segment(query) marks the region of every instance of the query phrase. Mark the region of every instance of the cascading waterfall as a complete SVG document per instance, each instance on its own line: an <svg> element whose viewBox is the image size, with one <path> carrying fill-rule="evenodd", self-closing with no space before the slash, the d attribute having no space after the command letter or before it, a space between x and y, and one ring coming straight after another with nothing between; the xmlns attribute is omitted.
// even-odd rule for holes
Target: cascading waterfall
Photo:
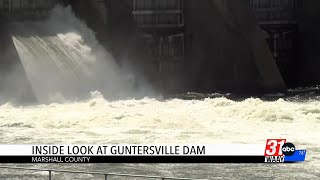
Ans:
<svg viewBox="0 0 320 180"><path fill-rule="evenodd" d="M98 42L93 31L88 28L85 24L75 17L70 8L57 7L51 11L51 16L46 22L29 22L22 24L14 24L16 30L17 28L19 33L13 33L12 38L35 94L39 102L43 103L60 101L65 99L78 100L86 97L92 91L100 91L108 98L119 98L136 96L137 92L132 81L132 73L119 68L112 57Z"/></svg>
<svg viewBox="0 0 320 180"><path fill-rule="evenodd" d="M13 40L17 49L23 65L27 73L27 75L32 85L38 100L42 102L47 100L49 94L49 98L56 93L69 97L73 95L79 94L79 92L89 90L88 87L93 88L88 83L94 80L93 70L89 67L95 64L95 58L90 55L90 48L86 46L82 46L78 40L82 40L81 37L76 34L68 34L64 35L60 34L57 36L43 37L35 36L27 37L13 36ZM63 40L64 36L76 36L76 44L66 44ZM86 86L81 86L81 84L86 84Z"/></svg>

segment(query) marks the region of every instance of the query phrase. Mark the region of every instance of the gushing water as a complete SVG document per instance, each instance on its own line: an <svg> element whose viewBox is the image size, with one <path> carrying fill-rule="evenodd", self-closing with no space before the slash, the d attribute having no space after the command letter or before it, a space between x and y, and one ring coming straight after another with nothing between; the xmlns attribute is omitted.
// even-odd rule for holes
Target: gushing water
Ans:
<svg viewBox="0 0 320 180"><path fill-rule="evenodd" d="M31 84L34 92L39 102L58 102L67 99L75 100L84 98L92 91L99 90L108 98L121 98L129 96L136 96L138 90L134 88L134 83L128 77L133 75L129 72L119 68L112 57L97 41L93 32L72 14L70 8L57 7L52 11L50 21L40 22L29 22L26 30L19 24L16 25L21 33L14 34L12 38ZM70 19L66 21L60 18L61 14L65 14L65 18Z"/></svg>
<svg viewBox="0 0 320 180"><path fill-rule="evenodd" d="M89 66L94 65L95 61L94 57L90 56L90 48L86 46L81 45L79 40L82 40L80 35L74 34L68 34L64 35L60 34L57 36L45 37L33 36L25 38L26 37L17 36L13 37L13 40L20 56L28 77L33 87L33 89L39 101L44 102L48 100L48 96L52 98L55 93L59 93L62 95L66 95L69 97L75 95L79 95L79 92L84 91L89 91L91 90L86 88L93 86L81 86L81 84L87 84L95 79ZM76 37L76 44L72 44L70 45L64 42L62 38L69 35Z"/></svg>

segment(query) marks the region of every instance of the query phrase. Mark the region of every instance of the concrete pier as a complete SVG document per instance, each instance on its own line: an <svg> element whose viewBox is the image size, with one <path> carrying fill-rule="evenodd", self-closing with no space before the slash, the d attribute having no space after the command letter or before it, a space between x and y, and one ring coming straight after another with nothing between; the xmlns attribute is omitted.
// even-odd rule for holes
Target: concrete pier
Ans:
<svg viewBox="0 0 320 180"><path fill-rule="evenodd" d="M285 85L267 46L252 10L249 8L249 4L245 2L240 2L233 0L205 0L200 3L190 0L186 0L186 48L187 58L189 70L194 82L198 88L207 90L214 89L220 89L239 92L255 92L282 91L285 89Z"/></svg>

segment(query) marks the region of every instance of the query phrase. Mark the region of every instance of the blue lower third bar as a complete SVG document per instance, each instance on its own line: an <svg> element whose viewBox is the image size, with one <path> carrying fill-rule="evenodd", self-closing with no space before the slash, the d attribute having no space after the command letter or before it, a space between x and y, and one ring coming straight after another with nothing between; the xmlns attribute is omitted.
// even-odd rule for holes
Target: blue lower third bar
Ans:
<svg viewBox="0 0 320 180"><path fill-rule="evenodd" d="M284 161L287 162L301 162L305 161L307 152L306 150L296 150L294 154L291 156L285 156L285 157Z"/></svg>

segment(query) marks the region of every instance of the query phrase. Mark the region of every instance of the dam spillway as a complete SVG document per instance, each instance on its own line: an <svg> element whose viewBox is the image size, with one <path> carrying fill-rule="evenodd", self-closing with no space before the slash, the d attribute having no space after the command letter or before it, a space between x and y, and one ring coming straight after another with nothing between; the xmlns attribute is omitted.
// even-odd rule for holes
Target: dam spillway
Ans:
<svg viewBox="0 0 320 180"><path fill-rule="evenodd" d="M18 23L11 23L12 35L12 39L32 88L33 91L38 101L43 103L54 102L61 100L80 100L86 97L96 90L100 91L106 98L111 99L124 98L133 96L137 97L138 95L133 83L138 83L138 80L133 80L128 77L130 72L120 68L113 57L103 48L97 40L92 30L87 27L84 23L74 16L70 7L65 7L58 6L51 10L50 15L46 21Z"/></svg>
<svg viewBox="0 0 320 180"><path fill-rule="evenodd" d="M232 92L272 92L284 89L279 71L273 51L264 40L270 40L270 35L260 31L262 21L255 19L253 12L249 5L236 0L204 0L200 3L194 0L184 1L181 8L174 3L168 12L162 10L168 7L162 4L174 0L144 1L145 2L158 2L150 5L139 5L133 14L133 1L111 0L106 1L80 0L59 1L72 6L60 7L61 12L67 12L66 16L52 8L44 8L40 13L31 6L13 16L15 11L1 11L7 16L1 16L0 31L0 87L0 124L2 144L116 144L120 143L133 144L181 144L185 143L250 144L265 143L265 138L282 137L291 139L297 146L308 150L308 161L304 163L271 166L267 167L263 164L254 166L221 164L208 165L172 164L104 164L72 165L66 164L46 165L26 165L34 168L84 171L123 172L134 174L154 174L163 177L178 177L231 179L242 176L248 179L280 178L285 180L289 177L319 179L320 162L318 156L320 120L319 86L288 90L291 95L273 94L257 98L247 96L233 99L234 94L212 93L221 90ZM316 83L317 71L317 41L318 28L309 25L317 21L317 0L304 0L307 4L308 12L302 22L296 21L303 46L301 64L295 72L300 79ZM45 179L48 174L20 171L0 170L0 179ZM78 65L91 59L85 56L101 57L101 54L110 53L111 57L96 58L114 64L112 68L102 66L97 76L102 78L94 82L91 77L97 75L88 62L84 68ZM203 93L186 93L174 98L147 98L147 93L153 92L148 89L149 82L156 90L209 92L209 96ZM56 173L55 179L102 179L100 177ZM31 98L31 93L39 102L25 106L20 103L14 103L9 97ZM117 69L115 81L106 81L108 77L105 73L111 73ZM50 66L49 71L41 72L42 66L36 62L44 60L44 67ZM52 72L58 77L57 83L46 76ZM286 38L276 38L277 47L285 42ZM50 92L52 85L65 97ZM142 95L142 99L133 99L135 90ZM137 26L137 19L134 14L141 16L141 25ZM27 63L33 63L34 70L28 70ZM83 76L79 82L72 74ZM49 21L52 14L59 20ZM76 22L65 24L70 17ZM76 101L70 94L76 98L92 95ZM101 93L89 90L106 89ZM152 26L157 18L160 24ZM59 87L59 80L66 84ZM129 92L121 96L123 89ZM261 6L257 11L262 11L265 7ZM35 72L35 79L30 78ZM279 9L272 6L271 10ZM23 17L20 13L29 15ZM125 100L118 100L128 96Z"/></svg>
<svg viewBox="0 0 320 180"><path fill-rule="evenodd" d="M22 22L26 20L42 20L47 19L52 8L58 3L71 6L76 16L86 23L95 33L96 37L112 56L117 64L131 70L135 79L144 79L155 89L165 92L182 92L191 91L210 92L222 90L232 92L267 92L284 91L287 80L286 64L279 58L278 44L284 44L276 39L273 44L269 42L270 37L277 37L271 34L267 38L258 27L266 25L263 18L270 15L264 15L261 11L265 5L275 10L279 7L287 4L282 2L269 5L271 1L263 0L257 0L239 4L233 1L210 0L197 3L187 0L160 1L156 0L147 1L135 0L82 1L64 0L38 1L34 0L29 2L10 0L0 0L0 21L4 30L10 22ZM257 21L250 5L256 9ZM9 33L13 30L7 29L5 32ZM3 62L8 61L3 58ZM7 62L1 64L11 64ZM4 37L8 35L0 35Z"/></svg>

